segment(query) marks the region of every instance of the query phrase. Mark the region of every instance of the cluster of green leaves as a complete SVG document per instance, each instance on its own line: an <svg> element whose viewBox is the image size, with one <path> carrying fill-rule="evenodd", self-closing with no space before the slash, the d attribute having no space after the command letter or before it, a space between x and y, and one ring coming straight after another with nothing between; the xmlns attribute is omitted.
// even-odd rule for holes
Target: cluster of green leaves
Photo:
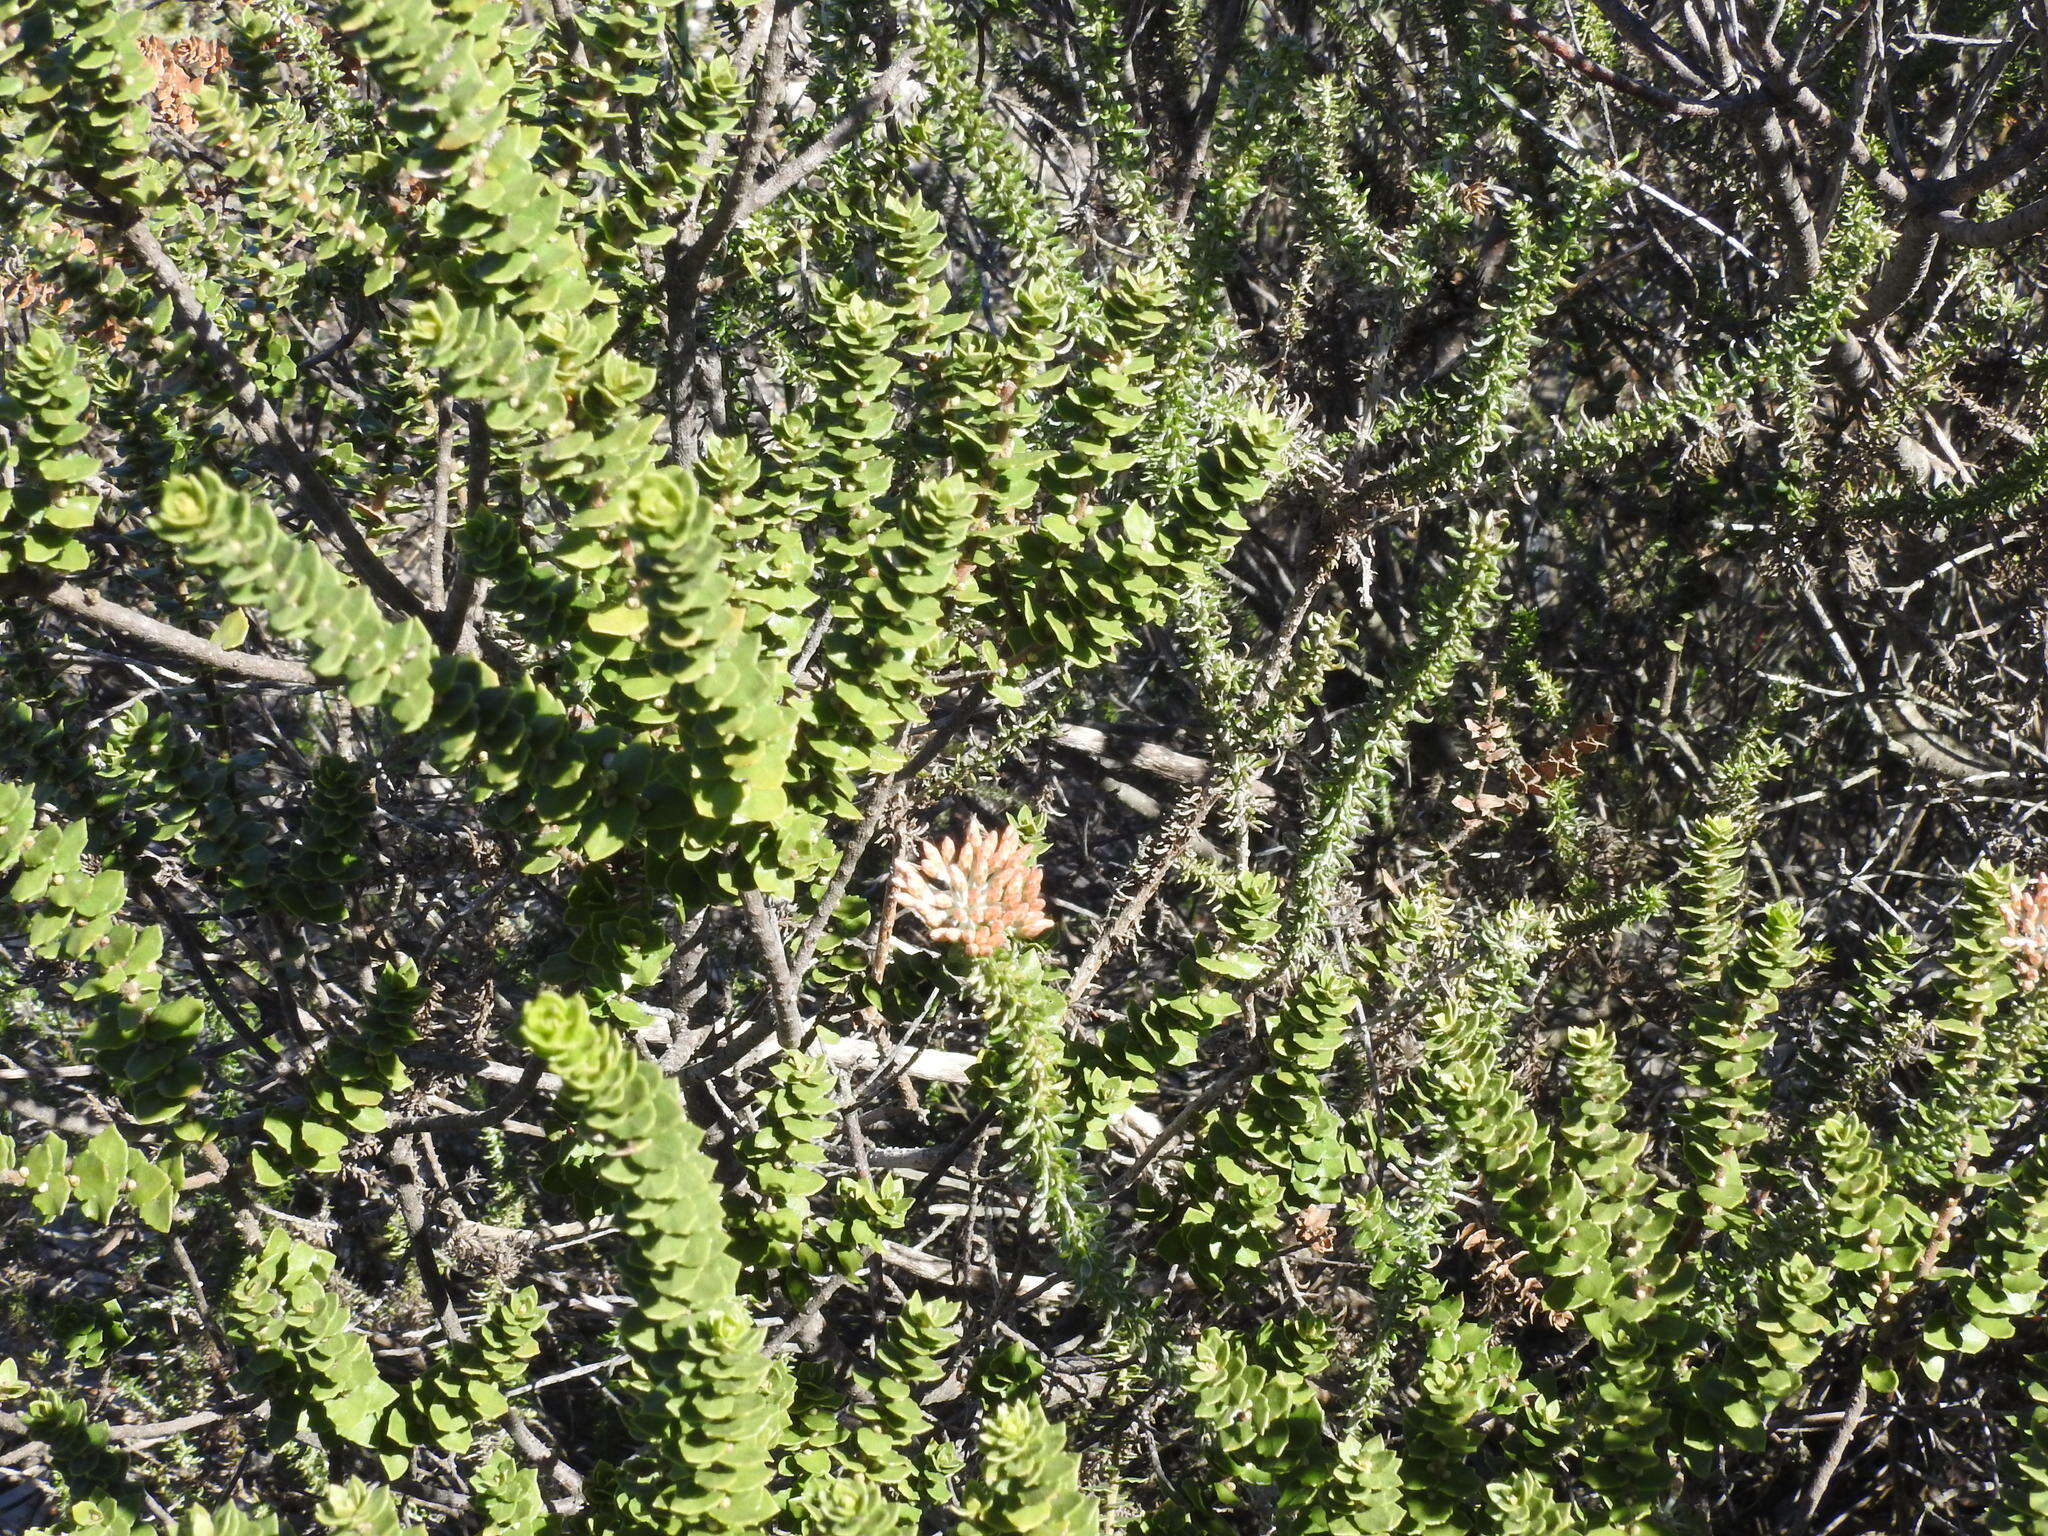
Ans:
<svg viewBox="0 0 2048 1536"><path fill-rule="evenodd" d="M877 1346L867 1401L835 1414L828 1402L792 1416L793 1382L768 1356L743 1303L741 1267L724 1240L715 1173L671 1083L576 1001L547 993L527 1008L524 1028L529 1043L562 1077L569 1104L604 1152L596 1172L617 1193L613 1209L630 1243L638 1309L622 1336L640 1375L639 1452L601 1477L606 1528L663 1532L756 1529L781 1502L792 1500L811 1518L845 1504L847 1518L889 1529L907 1528L927 1500L942 1501L956 1461L914 1449L929 1429L913 1392L937 1377L957 1309L943 1302L910 1301ZM990 1529L1029 1529L1038 1480L1060 1481L1057 1432L1041 1420L1016 1446L992 1423L985 1447L987 1489L966 1496L968 1519L1024 1522ZM802 1476L787 1495L772 1492L780 1452Z"/></svg>
<svg viewBox="0 0 2048 1536"><path fill-rule="evenodd" d="M1330 1106L1324 1084L1352 1024L1353 983L1341 974L1322 969L1304 976L1264 1022L1264 1058L1236 1103L1192 1132L1199 1149L1182 1167L1177 1186L1160 1192L1157 1203L1173 1220L1162 1251L1219 1289L1227 1289L1240 1268L1261 1269L1284 1244L1282 1223L1339 1201L1359 1171L1359 1158L1346 1127Z"/></svg>
<svg viewBox="0 0 2048 1536"><path fill-rule="evenodd" d="M273 1404L273 1413L292 1427L304 1422L324 1441L374 1446L385 1415L398 1398L395 1389L379 1375L366 1338L352 1328L349 1310L334 1283L335 1257L279 1230L272 1230L245 1268L229 1298L231 1326L248 1352L247 1371Z"/></svg>
<svg viewBox="0 0 2048 1536"><path fill-rule="evenodd" d="M1939 1074L1945 1086L1895 1121L1846 1110L1814 1113L1773 1093L1795 1074L1763 1072L1764 1033L1807 960L1796 948L1797 914L1780 903L1747 915L1730 818L1710 815L1697 824L1680 885L1689 895L1682 964L1694 1006L1682 1067L1696 1087L1675 1116L1632 1130L1633 1089L1611 1031L1571 1026L1556 1060L1564 1091L1551 1112L1511 1070L1512 1016L1530 1003L1534 967L1561 940L1557 914L1525 904L1462 936L1433 927L1424 943L1464 954L1423 1012L1423 1068L1402 1088L1394 1123L1413 1127L1381 1152L1420 1171L1447 1152L1471 1183L1483 1220L1510 1248L1518 1302L1583 1338L1570 1371L1536 1370L1486 1322L1487 1289L1461 1295L1439 1276L1374 1275L1375 1292L1410 1318L1421 1351L1414 1400L1399 1417L1398 1474L1384 1471L1354 1496L1389 1511L1377 1529L1468 1529L1469 1510L1494 1507L1493 1530L1651 1530L1710 1487L1730 1446L1762 1450L1775 1412L1804 1389L1824 1350L1849 1349L1871 1393L1901 1393L1906 1365L1930 1381L2037 1317L2041 1287L2040 1149L2026 1145L2001 1173L1977 1173L1972 1158L1991 1154L1986 1128L2011 1124L2010 1061L2041 1062L2042 999L2012 989L2002 913L2014 887L2010 870L1980 870L1957 914L1938 1010L1965 1053ZM1262 1363L1225 1335L1199 1351L1201 1390L1246 1405L1209 1411L1257 1449L1248 1461L1276 1491L1334 1478L1324 1440L1252 1439L1253 1427L1287 1422L1283 1403L1322 1367ZM1970 1048L1985 1036L2008 1043L1997 1067ZM1225 1488L1243 1487L1244 1458L1224 1465ZM1940 1151L1916 1155L1936 1124ZM1293 1166L1317 1170L1312 1149Z"/></svg>
<svg viewBox="0 0 2048 1536"><path fill-rule="evenodd" d="M94 524L98 510L96 499L79 487L100 471L99 460L81 445L89 433L90 390L79 349L54 331L40 330L12 354L0 390L0 420L10 438L5 452L6 488L0 491L0 574L28 566L55 573L76 572L86 566L89 554L77 535Z"/></svg>
<svg viewBox="0 0 2048 1536"><path fill-rule="evenodd" d="M195 997L164 998L164 933L157 925L134 925L119 918L128 901L127 880L117 869L88 867L86 821L52 822L36 830L36 795L24 786L0 782L0 874L14 874L5 895L9 916L22 913L28 949L46 959L76 962L76 974L65 986L70 999L93 1010L94 1024L80 1042L97 1053L110 1077L126 1091L128 1114L145 1123L176 1122L187 1102L203 1088L203 1072L191 1053L202 1028L204 1008Z"/></svg>
<svg viewBox="0 0 2048 1536"><path fill-rule="evenodd" d="M89 1221L105 1224L126 1206L148 1227L167 1234L172 1228L178 1194L185 1180L182 1156L174 1152L158 1163L125 1140L118 1128L108 1125L73 1151L63 1135L49 1134L24 1151L9 1137L0 1135L0 1184L11 1184L24 1191L42 1220L55 1223L73 1206Z"/></svg>
<svg viewBox="0 0 2048 1536"><path fill-rule="evenodd" d="M300 1070L298 1085L304 1098L288 1112L265 1116L262 1131L266 1144L251 1148L249 1169L259 1184L286 1183L295 1168L320 1174L338 1171L342 1153L357 1136L382 1131L390 1121L384 1106L391 1095L410 1084L400 1056L414 1034L415 1018L424 998L416 966L403 961L379 971L366 1006L347 1037L328 1041L316 1061Z"/></svg>

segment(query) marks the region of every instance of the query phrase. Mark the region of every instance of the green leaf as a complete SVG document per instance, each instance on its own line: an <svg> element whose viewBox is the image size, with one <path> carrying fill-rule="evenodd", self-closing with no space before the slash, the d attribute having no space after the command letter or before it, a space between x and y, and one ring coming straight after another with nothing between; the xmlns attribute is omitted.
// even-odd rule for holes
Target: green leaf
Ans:
<svg viewBox="0 0 2048 1536"><path fill-rule="evenodd" d="M119 1202L129 1172L131 1150L116 1128L109 1125L92 1138L73 1160L72 1171L76 1179L75 1196L83 1213L93 1222L104 1223L109 1220Z"/></svg>
<svg viewBox="0 0 2048 1536"><path fill-rule="evenodd" d="M61 1137L51 1134L38 1143L22 1161L22 1172L35 1209L48 1221L55 1221L65 1212L71 1199L67 1149Z"/></svg>
<svg viewBox="0 0 2048 1536"><path fill-rule="evenodd" d="M134 1187L128 1196L141 1221L156 1232L167 1233L171 1230L175 1213L177 1187L171 1175L155 1164L144 1162L136 1165L132 1172Z"/></svg>
<svg viewBox="0 0 2048 1536"><path fill-rule="evenodd" d="M231 651L238 649L245 641L249 633L249 622L246 612L238 607L230 610L214 628L209 638L216 645Z"/></svg>
<svg viewBox="0 0 2048 1536"><path fill-rule="evenodd" d="M631 638L644 634L649 626L650 619L649 610L635 602L596 611L589 615L586 622L591 630L597 633L616 637Z"/></svg>

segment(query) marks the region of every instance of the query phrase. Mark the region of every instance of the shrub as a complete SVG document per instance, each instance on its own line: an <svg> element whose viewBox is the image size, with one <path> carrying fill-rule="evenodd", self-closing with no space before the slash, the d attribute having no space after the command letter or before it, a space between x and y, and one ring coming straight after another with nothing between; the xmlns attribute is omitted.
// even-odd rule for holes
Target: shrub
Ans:
<svg viewBox="0 0 2048 1536"><path fill-rule="evenodd" d="M2048 1249L2048 897L2040 860L2039 574L2042 196L2023 18L1990 10L1478 8L698 5L262 0L155 7L0 0L0 710L5 1248L2 1522L57 1532L895 1532L1643 1533L2048 1527L2048 1404L2037 1382Z"/></svg>

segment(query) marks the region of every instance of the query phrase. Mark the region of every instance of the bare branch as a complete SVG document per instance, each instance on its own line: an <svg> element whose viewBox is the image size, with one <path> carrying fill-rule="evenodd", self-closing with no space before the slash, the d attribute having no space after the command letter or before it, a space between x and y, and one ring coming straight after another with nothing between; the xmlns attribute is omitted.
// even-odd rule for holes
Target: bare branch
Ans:
<svg viewBox="0 0 2048 1536"><path fill-rule="evenodd" d="M753 890L743 898L743 907L759 951L768 972L771 1005L775 1014L777 1039L781 1049L794 1050L801 1047L805 1030L798 1001L796 984L779 926L762 893Z"/></svg>
<svg viewBox="0 0 2048 1536"><path fill-rule="evenodd" d="M1741 98L1730 97L1716 103L1687 98L1617 72L1582 52L1570 42L1546 28L1509 0L1481 0L1482 4L1513 27L1524 33L1578 74L1643 101L1675 117L1714 118L1743 103Z"/></svg>
<svg viewBox="0 0 2048 1536"><path fill-rule="evenodd" d="M2048 195L2044 195L2000 218L1989 220L1973 220L1956 213L1944 213L1933 218L1933 227L1944 239L1966 248L1993 249L2013 244L2048 231Z"/></svg>
<svg viewBox="0 0 2048 1536"><path fill-rule="evenodd" d="M689 239L681 229L669 248L669 265L664 281L672 457L681 462L692 456L682 418L700 341L696 313L703 275L711 256L737 222L742 201L761 158L786 71L793 0L774 0L750 113L718 203L702 229Z"/></svg>
<svg viewBox="0 0 2048 1536"><path fill-rule="evenodd" d="M1691 89L1704 91L1709 88L1709 82L1704 73L1694 63L1668 44L1636 10L1618 0L1595 0L1596 8L1623 37L1641 52L1666 67Z"/></svg>
<svg viewBox="0 0 2048 1536"><path fill-rule="evenodd" d="M232 650L69 582L41 588L14 577L0 584L0 590L30 595L48 607L86 621L109 633L129 639L184 662L248 680L294 687L327 687L301 662Z"/></svg>
<svg viewBox="0 0 2048 1536"><path fill-rule="evenodd" d="M840 120L741 196L733 223L735 227L756 215L813 173L855 137L868 120L888 104L910 76L918 60L914 52L904 52L877 75L872 85Z"/></svg>

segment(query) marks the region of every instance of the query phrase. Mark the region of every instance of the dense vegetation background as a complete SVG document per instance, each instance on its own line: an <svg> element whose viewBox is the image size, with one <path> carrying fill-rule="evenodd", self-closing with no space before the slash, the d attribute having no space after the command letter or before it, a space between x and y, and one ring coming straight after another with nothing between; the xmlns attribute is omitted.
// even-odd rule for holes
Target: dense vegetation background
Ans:
<svg viewBox="0 0 2048 1536"><path fill-rule="evenodd" d="M1445 0L759 0L0 2L0 1265L0 1530L236 1532L1631 1532L2048 1532L2048 1151L2048 608L2047 9L1959 0Z"/></svg>

